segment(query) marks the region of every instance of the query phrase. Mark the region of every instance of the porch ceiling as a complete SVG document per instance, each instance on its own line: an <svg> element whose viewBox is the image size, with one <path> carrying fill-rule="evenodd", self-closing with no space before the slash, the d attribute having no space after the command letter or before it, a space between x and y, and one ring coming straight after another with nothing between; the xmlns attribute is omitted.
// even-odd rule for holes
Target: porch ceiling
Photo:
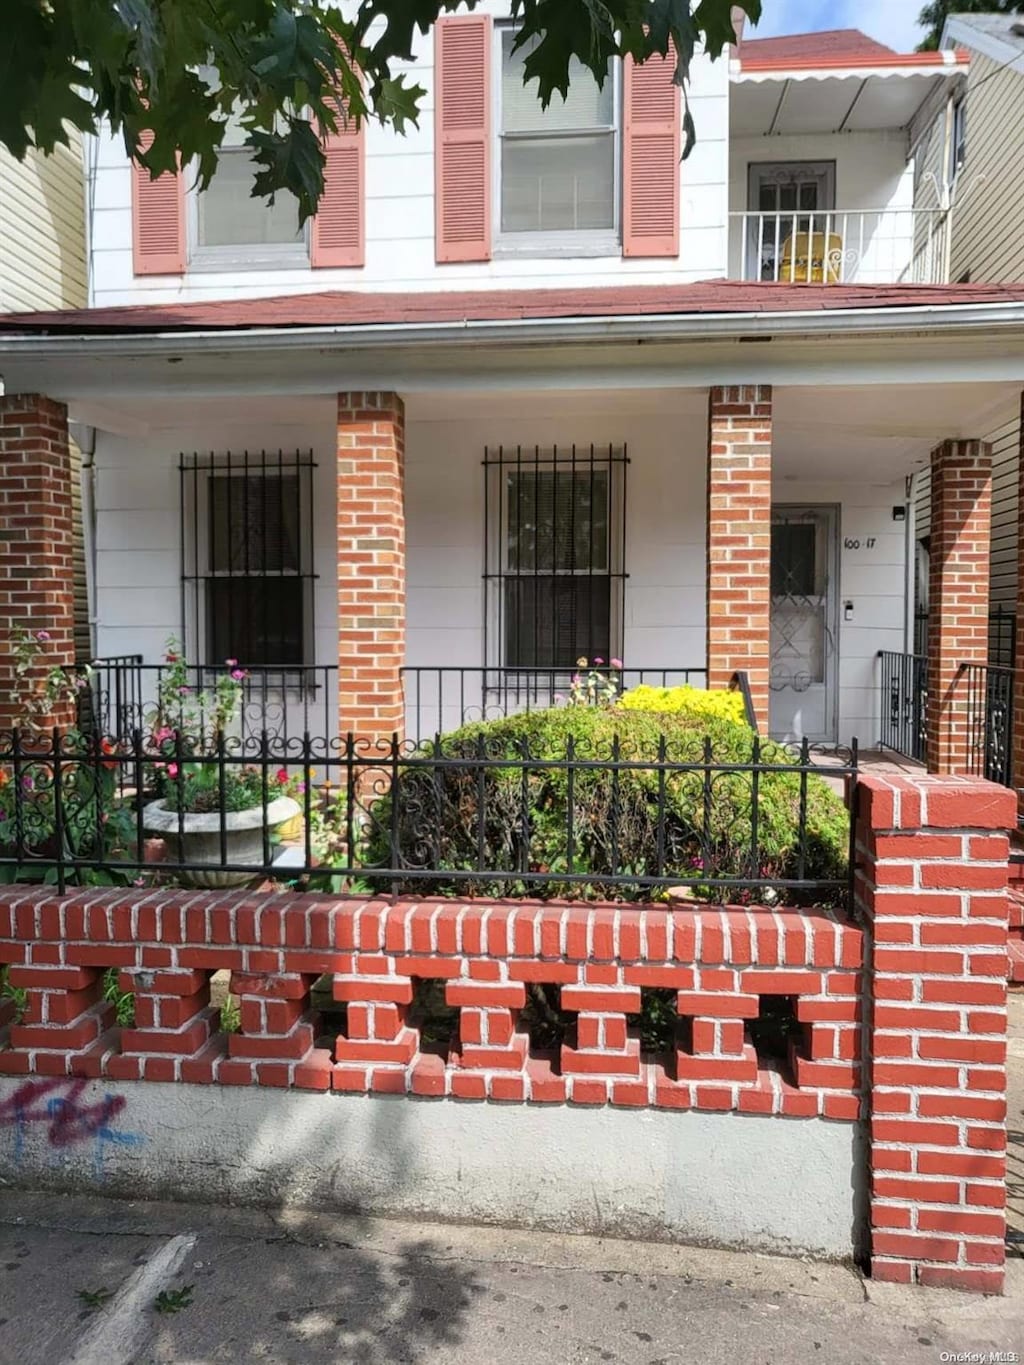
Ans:
<svg viewBox="0 0 1024 1365"><path fill-rule="evenodd" d="M891 482L926 465L933 447L946 438L986 437L1009 405L1019 402L1019 386L995 384L949 385L924 388L918 386L866 387L779 387L775 393L775 429L773 468L775 481L815 478L855 482Z"/></svg>

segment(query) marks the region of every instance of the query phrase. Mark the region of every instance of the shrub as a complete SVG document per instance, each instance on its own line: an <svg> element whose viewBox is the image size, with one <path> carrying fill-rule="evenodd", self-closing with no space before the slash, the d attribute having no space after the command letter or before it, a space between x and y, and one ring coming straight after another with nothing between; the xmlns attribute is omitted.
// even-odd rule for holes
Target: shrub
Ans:
<svg viewBox="0 0 1024 1365"><path fill-rule="evenodd" d="M697 884L696 894L707 900L751 900L742 890L708 886L711 879L795 879L801 870L799 815L802 780L785 748L763 740L760 761L771 769L758 774L757 836L754 848L753 774L728 768L750 763L757 740L747 727L725 719L699 720L687 714L566 707L465 726L441 741L437 756L452 763L405 768L390 791L371 805L364 837L366 866L419 868L441 872L438 878L408 878L398 883L405 892L595 896L647 900L653 892L636 882L621 888L602 880L610 874L669 877ZM821 779L806 778L807 826L802 868L805 879L841 882L846 874L849 820L844 804ZM612 769L607 761L653 763L660 755L672 763L702 765L709 754L713 770L661 771L648 767ZM443 871L478 868L512 874L504 879L444 879ZM570 755L591 765L574 769L571 785L566 767L540 767L544 760L563 760ZM566 871L589 877L586 885L559 880ZM547 874L535 882L515 878L524 871ZM510 759L526 766L499 766ZM390 830L398 837L392 855Z"/></svg>
<svg viewBox="0 0 1024 1365"><path fill-rule="evenodd" d="M690 686L662 687L640 685L624 693L617 702L618 709L659 714L674 714L698 720L724 720L746 725L744 699L739 692L699 690Z"/></svg>

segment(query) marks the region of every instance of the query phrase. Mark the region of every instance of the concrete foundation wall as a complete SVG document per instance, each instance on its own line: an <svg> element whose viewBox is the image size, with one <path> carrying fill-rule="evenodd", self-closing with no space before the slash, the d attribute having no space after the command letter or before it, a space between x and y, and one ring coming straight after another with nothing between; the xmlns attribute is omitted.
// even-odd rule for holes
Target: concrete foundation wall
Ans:
<svg viewBox="0 0 1024 1365"><path fill-rule="evenodd" d="M376 1214L515 1225L560 1231L691 1241L846 1259L857 1252L862 1222L862 1132L857 1124L721 1113L485 1105L378 1095L354 1096L146 1083L5 1078L0 1081L0 1178L16 1185L140 1197L248 1203L286 1203Z"/></svg>

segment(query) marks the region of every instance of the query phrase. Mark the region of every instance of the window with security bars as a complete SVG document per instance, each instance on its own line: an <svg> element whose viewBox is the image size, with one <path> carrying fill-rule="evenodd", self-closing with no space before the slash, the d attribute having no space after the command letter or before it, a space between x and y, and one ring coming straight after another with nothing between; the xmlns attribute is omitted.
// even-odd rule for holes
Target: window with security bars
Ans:
<svg viewBox="0 0 1024 1365"><path fill-rule="evenodd" d="M529 44L515 50L516 30L506 27L498 29L497 40L500 46L499 118L500 140L500 231L511 238L532 234L613 234L617 227L618 102L614 67L610 67L603 85L599 86L592 73L574 58L569 65L569 86L564 100L558 93L544 110L538 101L534 81L524 85L525 64L533 45Z"/></svg>
<svg viewBox="0 0 1024 1365"><path fill-rule="evenodd" d="M579 657L608 660L622 650L625 566L625 477L628 460L623 448L499 448L488 452L484 462L487 479L487 664L510 669L542 669L572 672Z"/></svg>
<svg viewBox="0 0 1024 1365"><path fill-rule="evenodd" d="M245 666L299 667L307 663L307 643L312 637L312 544L311 539L312 455L236 454L184 457L181 463L183 572L185 631L191 654L203 665L217 666L230 657Z"/></svg>

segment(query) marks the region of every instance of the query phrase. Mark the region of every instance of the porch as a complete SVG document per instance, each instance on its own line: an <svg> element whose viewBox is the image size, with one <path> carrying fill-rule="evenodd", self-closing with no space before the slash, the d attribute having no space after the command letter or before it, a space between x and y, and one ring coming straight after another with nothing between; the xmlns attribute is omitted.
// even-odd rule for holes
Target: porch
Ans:
<svg viewBox="0 0 1024 1365"><path fill-rule="evenodd" d="M735 671L749 675L760 733L813 745L893 746L878 658L913 653L912 529L907 477L927 465L945 430L984 430L995 385L964 385L928 394L896 386L873 392L836 385L777 387L746 408L718 389L708 452L708 390L620 390L598 396L565 390L409 393L401 409L402 458L379 455L374 420L349 461L335 397L267 398L195 400L185 422L178 403L120 404L119 431L96 431L86 504L90 511L95 700L104 731L127 739L158 694L171 637L192 668L188 684L200 692L230 658L247 671L241 724L246 734L329 745L349 731L418 742L480 720L558 704L569 691L577 659L621 661L617 685L725 687Z"/></svg>

